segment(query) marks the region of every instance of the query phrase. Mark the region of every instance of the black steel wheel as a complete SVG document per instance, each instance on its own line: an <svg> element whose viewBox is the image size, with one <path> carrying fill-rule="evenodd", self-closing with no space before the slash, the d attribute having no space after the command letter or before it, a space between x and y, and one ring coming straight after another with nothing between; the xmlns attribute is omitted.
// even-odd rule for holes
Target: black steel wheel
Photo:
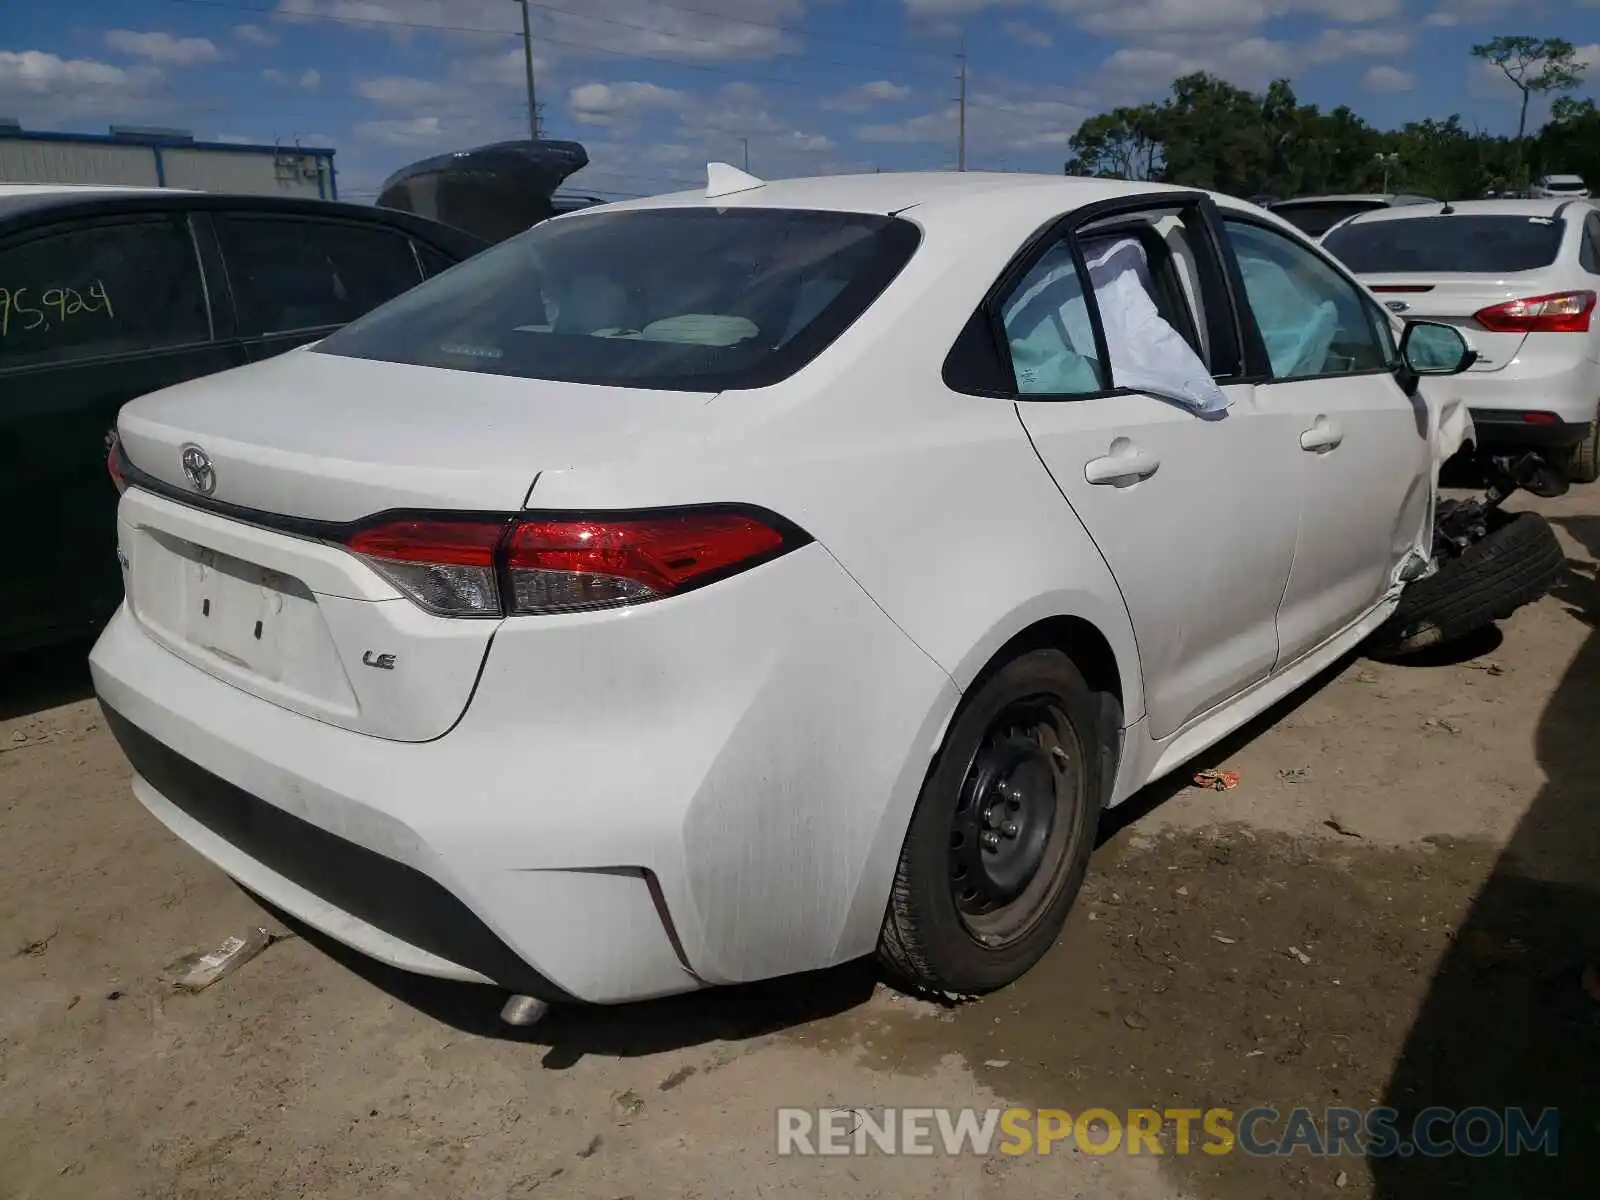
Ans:
<svg viewBox="0 0 1600 1200"><path fill-rule="evenodd" d="M906 839L880 941L879 956L897 977L919 989L973 995L1008 984L1032 966L1052 945L1082 884L1113 762L1120 717L1113 699L1090 690L1067 656L1056 650L1033 650L1001 666L969 693L927 778Z"/></svg>

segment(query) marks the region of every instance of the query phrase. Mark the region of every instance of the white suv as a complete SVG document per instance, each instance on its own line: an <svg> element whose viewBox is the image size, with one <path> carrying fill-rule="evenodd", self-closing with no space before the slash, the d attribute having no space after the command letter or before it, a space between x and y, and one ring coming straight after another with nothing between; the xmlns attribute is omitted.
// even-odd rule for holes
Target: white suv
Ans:
<svg viewBox="0 0 1600 1200"><path fill-rule="evenodd" d="M1479 355L1471 370L1449 385L1470 404L1480 444L1539 447L1554 451L1575 482L1593 482L1600 471L1600 322L1594 314L1600 289L1600 209L1584 200L1529 199L1483 201L1389 209L1352 218L1334 230L1322 242L1399 314L1455 323Z"/></svg>
<svg viewBox="0 0 1600 1200"><path fill-rule="evenodd" d="M1530 190L1530 195L1536 198L1561 199L1589 198L1592 193L1581 176L1570 174L1552 174L1543 177L1536 181Z"/></svg>
<svg viewBox="0 0 1600 1200"><path fill-rule="evenodd" d="M180 837L279 907L369 954L420 973L498 983L533 999L615 1002L827 966L874 952L921 987L981 992L1013 980L1052 945L1084 874L1101 810L1172 770L1350 652L1434 578L1436 469L1452 438L1417 377L1459 372L1469 350L1450 326L1399 323L1319 248L1265 211L1220 196L1147 184L969 173L874 175L765 183L718 165L706 189L552 218L448 271L312 347L145 397L123 408L112 453L127 598L90 659L98 696L135 769L134 794ZM1554 537L1535 514L1518 514L1502 536L1562 563ZM1489 620L1516 598L1483 594Z"/></svg>

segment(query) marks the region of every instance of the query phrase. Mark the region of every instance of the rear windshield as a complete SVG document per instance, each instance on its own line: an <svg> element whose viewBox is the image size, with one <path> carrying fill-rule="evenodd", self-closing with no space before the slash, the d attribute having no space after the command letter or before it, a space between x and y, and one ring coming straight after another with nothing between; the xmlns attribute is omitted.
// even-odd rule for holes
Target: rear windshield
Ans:
<svg viewBox="0 0 1600 1200"><path fill-rule="evenodd" d="M921 237L916 227L896 217L777 209L692 207L585 213L544 222L432 279L335 333L316 346L321 353L544 380L669 390L706 391L765 386L786 377L821 352L871 304L909 259Z"/></svg>
<svg viewBox="0 0 1600 1200"><path fill-rule="evenodd" d="M1581 180L1548 180L1542 185L1546 190L1554 192L1579 192L1585 190L1585 186Z"/></svg>
<svg viewBox="0 0 1600 1200"><path fill-rule="evenodd" d="M1310 236L1319 237L1336 224L1351 216L1387 206L1383 201L1349 201L1311 202L1304 203L1284 202L1273 206L1271 211Z"/></svg>
<svg viewBox="0 0 1600 1200"><path fill-rule="evenodd" d="M1337 230L1324 241L1325 248L1358 274L1417 272L1469 273L1510 273L1546 267L1555 261L1563 235L1563 223L1552 218L1509 215L1480 216L1458 215L1356 223Z"/></svg>

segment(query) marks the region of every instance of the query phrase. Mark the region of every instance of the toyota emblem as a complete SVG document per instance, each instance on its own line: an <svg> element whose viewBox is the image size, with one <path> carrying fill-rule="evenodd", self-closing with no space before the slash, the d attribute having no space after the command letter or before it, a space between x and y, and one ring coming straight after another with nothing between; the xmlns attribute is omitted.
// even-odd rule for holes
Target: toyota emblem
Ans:
<svg viewBox="0 0 1600 1200"><path fill-rule="evenodd" d="M189 444L181 449L181 463L184 474L192 488L201 495L209 496L214 492L216 484L216 474L208 454L199 445Z"/></svg>

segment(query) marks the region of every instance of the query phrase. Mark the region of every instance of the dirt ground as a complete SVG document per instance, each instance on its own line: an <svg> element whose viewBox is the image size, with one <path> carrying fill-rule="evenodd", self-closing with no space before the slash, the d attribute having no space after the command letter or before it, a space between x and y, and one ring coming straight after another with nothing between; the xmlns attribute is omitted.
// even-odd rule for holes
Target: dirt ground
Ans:
<svg viewBox="0 0 1600 1200"><path fill-rule="evenodd" d="M0 1197L588 1197L913 1196L1136 1200L1175 1198L1589 1196L1600 1173L1600 1008L1580 979L1585 962L1600 959L1600 487L1534 505L1552 516L1572 560L1565 586L1488 637L1404 668L1355 658L1197 763L1240 771L1241 786L1223 794L1166 783L1113 814L1084 895L1054 953L1018 986L958 1010L941 1009L888 991L865 966L623 1009L562 1012L522 1035L497 1025L498 994L398 976L282 922L168 835L128 794L127 770L88 693L78 651L0 664ZM777 1107L978 1106L1225 1108L1382 1105L1561 1109L1557 1157L1385 1159L1146 1154L800 1158L775 1154ZM294 934L201 994L175 992L164 968L259 923Z"/></svg>

